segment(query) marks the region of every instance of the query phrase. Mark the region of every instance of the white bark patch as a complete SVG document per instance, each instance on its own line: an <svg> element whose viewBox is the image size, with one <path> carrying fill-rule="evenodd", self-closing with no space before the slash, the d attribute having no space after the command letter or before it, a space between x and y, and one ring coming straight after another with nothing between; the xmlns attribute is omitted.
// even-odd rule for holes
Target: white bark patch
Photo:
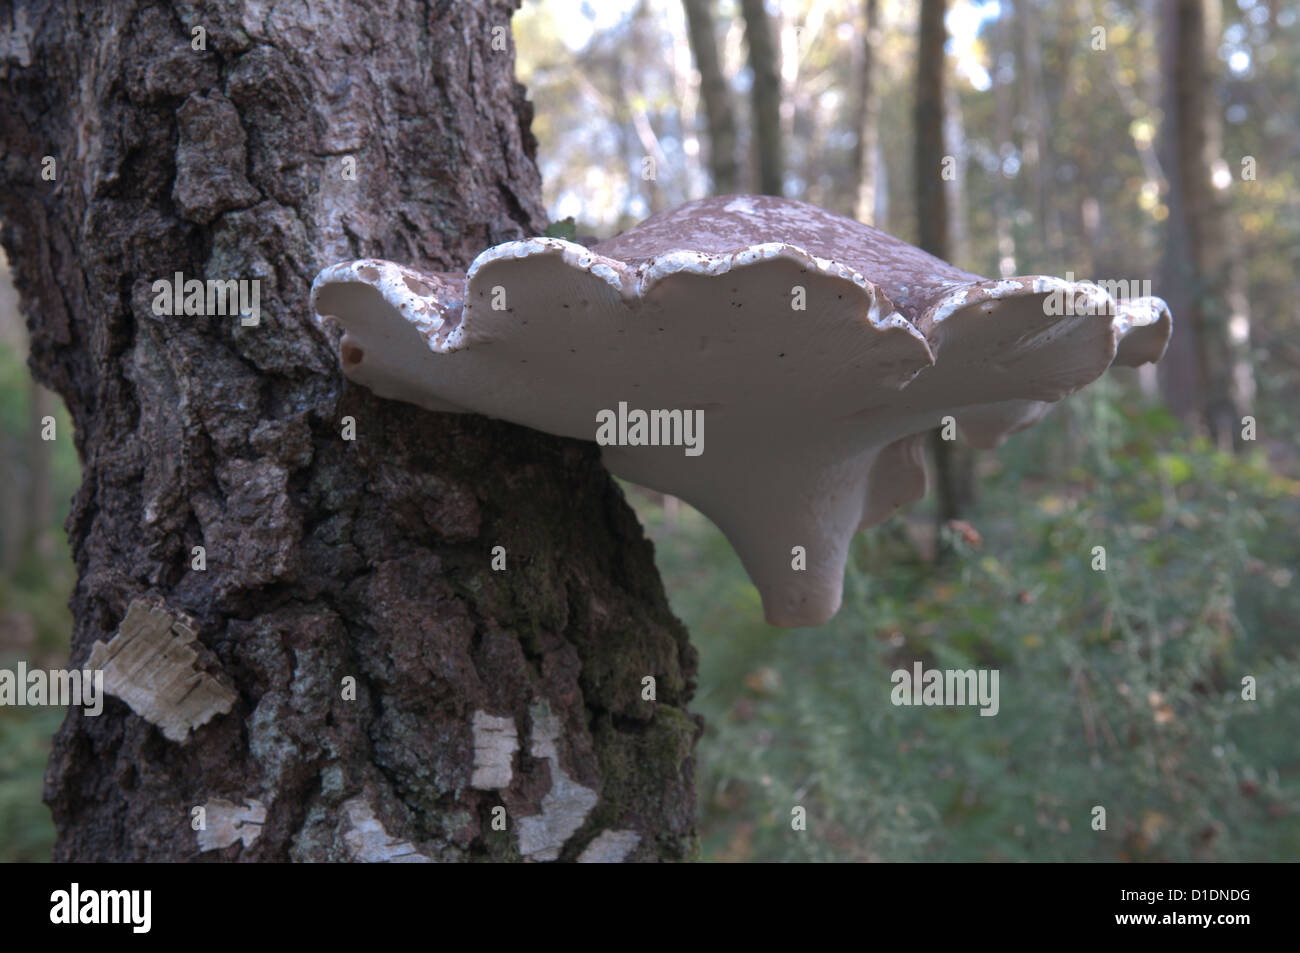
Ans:
<svg viewBox="0 0 1300 953"><path fill-rule="evenodd" d="M241 804L218 798L208 801L204 806L206 829L196 831L200 851L204 852L224 848L240 840L245 848L251 846L261 833L261 826L265 821L267 810L263 803L253 798Z"/></svg>
<svg viewBox="0 0 1300 953"><path fill-rule="evenodd" d="M25 68L31 65L32 60L30 44L35 32L34 25L28 22L26 9L19 5L12 12L13 20L12 27L0 25L0 60L14 60L21 67ZM8 68L0 70L0 76L8 76Z"/></svg>
<svg viewBox="0 0 1300 953"><path fill-rule="evenodd" d="M621 863L640 841L640 833L630 830L619 830L617 831L604 831L589 844L578 857L577 863Z"/></svg>
<svg viewBox="0 0 1300 953"><path fill-rule="evenodd" d="M518 736L516 726L512 718L503 716L492 716L481 710L474 713L472 724L474 747L474 759L471 786L477 789L503 789L509 787L512 777L512 758L518 747Z"/></svg>
<svg viewBox="0 0 1300 953"><path fill-rule="evenodd" d="M190 628L163 609L135 599L130 605L117 633L109 643L96 640L84 668L104 670L104 690L125 701L136 714L160 728L165 737L174 742L185 742L191 729L199 727L216 715L229 713L237 695L212 677L196 668L195 634Z"/></svg>
<svg viewBox="0 0 1300 953"><path fill-rule="evenodd" d="M354 797L343 804L350 827L344 835L344 840L355 861L365 863L431 863L430 858L420 854L410 842L397 840L388 835L367 801L361 797Z"/></svg>
<svg viewBox="0 0 1300 953"><path fill-rule="evenodd" d="M599 800L596 792L579 784L565 773L561 767L556 745L561 731L560 720L543 701L530 709L532 728L531 755L549 760L553 783L550 791L541 800L541 814L523 818L519 821L519 845L521 855L526 859L541 861L557 860L566 841L579 828Z"/></svg>

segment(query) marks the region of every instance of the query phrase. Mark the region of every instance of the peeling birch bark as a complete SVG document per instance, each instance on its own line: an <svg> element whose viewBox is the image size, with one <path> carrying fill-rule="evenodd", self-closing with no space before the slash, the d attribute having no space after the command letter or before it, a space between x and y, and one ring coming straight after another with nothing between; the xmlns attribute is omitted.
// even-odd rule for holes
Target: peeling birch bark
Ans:
<svg viewBox="0 0 1300 953"><path fill-rule="evenodd" d="M239 841L245 847L251 846L261 833L261 825L266 821L267 808L260 800L250 799L241 804L216 797L203 805L206 818L206 829L197 832L198 845L201 852L221 849Z"/></svg>
<svg viewBox="0 0 1300 953"><path fill-rule="evenodd" d="M616 831L604 831L589 844L578 857L577 863L621 863L626 857L640 843L640 833L630 830L620 830Z"/></svg>
<svg viewBox="0 0 1300 953"><path fill-rule="evenodd" d="M113 639L107 643L96 640L85 668L104 670L104 690L126 702L136 714L160 728L165 737L174 742L185 742L191 730L204 724L216 715L229 713L237 695L211 676L197 668L198 654L194 649L195 635L189 627L163 609L141 600L134 600Z"/></svg>
<svg viewBox="0 0 1300 953"><path fill-rule="evenodd" d="M596 792L577 783L561 768L557 745L561 730L560 720L544 700L530 708L532 720L532 742L530 752L534 757L550 761L552 786L541 802L542 814L522 818L519 823L519 852L526 858L539 861L554 861L558 858L566 842L580 827L598 800Z"/></svg>
<svg viewBox="0 0 1300 953"><path fill-rule="evenodd" d="M370 804L359 796L343 804L350 827L344 835L344 839L354 859L364 863L428 863L433 861L419 853L411 843L390 837L374 814Z"/></svg>
<svg viewBox="0 0 1300 953"><path fill-rule="evenodd" d="M474 765L471 786L478 789L503 789L509 787L512 777L512 758L518 747L517 729L512 718L489 715L481 710L474 713L472 725L474 740Z"/></svg>

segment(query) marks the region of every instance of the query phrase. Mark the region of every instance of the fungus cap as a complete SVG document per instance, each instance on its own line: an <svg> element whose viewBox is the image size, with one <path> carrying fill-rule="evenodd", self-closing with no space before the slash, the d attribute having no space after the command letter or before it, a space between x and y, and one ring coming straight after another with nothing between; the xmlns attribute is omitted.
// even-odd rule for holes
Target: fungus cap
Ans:
<svg viewBox="0 0 1300 953"><path fill-rule="evenodd" d="M726 196L687 203L590 248L550 237L514 241L486 249L461 276L426 273L379 259L344 262L322 270L311 289L314 313L343 325L339 356L346 376L377 394L439 411L476 412L568 437L596 440L602 423L617 417L620 438L637 436L624 422L637 410L664 423L700 421L698 454L681 445L605 445L602 459L615 475L685 500L707 515L732 542L761 595L768 622L783 626L819 625L838 611L850 537L924 494L923 436L951 415L966 442L989 448L1040 419L1052 403L1099 377L1113 363L1135 365L1160 359L1172 329L1168 309L1158 297L1117 301L1100 286L1039 275L988 280L956 268L888 234L805 203L764 196Z"/></svg>

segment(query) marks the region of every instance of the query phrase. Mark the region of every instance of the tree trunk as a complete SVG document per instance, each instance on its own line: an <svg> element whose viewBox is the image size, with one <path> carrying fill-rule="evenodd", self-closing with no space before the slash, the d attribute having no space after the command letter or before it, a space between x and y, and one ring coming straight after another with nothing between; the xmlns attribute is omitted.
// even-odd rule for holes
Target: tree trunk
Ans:
<svg viewBox="0 0 1300 953"><path fill-rule="evenodd" d="M667 605L642 531L591 444L559 439L476 416L429 414L344 383L333 346L309 321L308 288L318 268L341 259L376 256L434 269L463 268L482 248L544 227L528 102L513 77L509 0L433 5L401 0L383 13L361 2L280 11L252 3L20 2L1 39L4 235L32 332L32 370L68 402L85 476L66 525L80 578L73 595L72 665L95 658L111 694L98 718L73 707L56 737L45 784L61 860L277 860L680 859L693 855L693 650ZM260 322L225 314L159 315L155 280L258 279ZM148 670L125 665L124 640L190 687L183 704ZM45 155L57 162L54 182L41 178ZM644 700L644 677L653 677L657 701Z"/></svg>
<svg viewBox="0 0 1300 953"><path fill-rule="evenodd" d="M862 62L859 75L856 126L857 135L853 156L853 169L856 186L855 217L866 224L875 224L875 202L877 189L878 135L880 104L877 76L879 69L879 23L878 0L864 0L864 22L860 47Z"/></svg>
<svg viewBox="0 0 1300 953"><path fill-rule="evenodd" d="M765 8L764 0L742 0L742 10L745 22L745 33L752 76L751 95L755 147L757 160L760 193L779 196L783 194L784 162L780 123L781 82L771 22Z"/></svg>
<svg viewBox="0 0 1300 953"><path fill-rule="evenodd" d="M945 0L922 0L919 19L916 88L914 104L914 168L918 223L918 246L944 260L949 258L949 235L947 197L944 179L946 153L944 141L944 81L945 77L944 46L946 35L944 22Z"/></svg>
<svg viewBox="0 0 1300 953"><path fill-rule="evenodd" d="M949 220L945 174L949 168L955 175L955 164L946 153L944 131L945 23L945 0L921 0L916 90L914 105L914 165L919 247L945 260L951 258ZM941 427L931 432L931 447L935 474L937 517L940 528L949 520L959 518L974 500L974 455L969 448L943 439Z"/></svg>
<svg viewBox="0 0 1300 953"><path fill-rule="evenodd" d="M1228 204L1228 190L1235 179L1223 161L1219 105L1212 93L1211 64L1217 61L1219 11L1214 0L1169 0L1166 5L1163 69L1165 75L1164 166L1169 185L1166 256L1161 291L1176 314L1184 315L1161 368L1161 387L1173 412L1205 430L1225 450L1241 446L1241 415L1249 413L1254 394L1254 377L1249 353L1250 321L1239 241Z"/></svg>
<svg viewBox="0 0 1300 953"><path fill-rule="evenodd" d="M687 17L690 46L700 77L700 93L704 106L709 142L708 155L713 194L728 194L736 192L739 186L739 174L736 156L736 129L730 90L720 63L713 13L713 0L683 0Z"/></svg>
<svg viewBox="0 0 1300 953"><path fill-rule="evenodd" d="M1020 151L1022 162L1019 177L1028 196L1033 225L1030 260L1020 262L1032 272L1040 272L1053 258L1053 231L1048 221L1053 211L1049 193L1048 173L1052 166L1048 152L1047 128L1049 120L1042 61L1041 12L1031 0L1016 0L1011 22L1017 27L1016 83L1020 122Z"/></svg>
<svg viewBox="0 0 1300 953"><path fill-rule="evenodd" d="M1011 37L1013 28L1011 3L1001 3L998 19L991 27L991 51L995 104L995 125L999 169L995 179L994 196L999 275L1005 278L1021 273L1017 267L1019 256L1013 219L1017 205L1012 184L1005 171L1005 164L1012 153L1014 130L1013 84L1014 74L1009 75L1002 64L1015 61Z"/></svg>

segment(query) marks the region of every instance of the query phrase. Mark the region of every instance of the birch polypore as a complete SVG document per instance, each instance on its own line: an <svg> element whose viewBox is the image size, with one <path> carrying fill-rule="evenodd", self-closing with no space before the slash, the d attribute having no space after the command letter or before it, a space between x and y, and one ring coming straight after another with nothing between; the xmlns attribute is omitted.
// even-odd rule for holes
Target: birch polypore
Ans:
<svg viewBox="0 0 1300 953"><path fill-rule="evenodd" d="M818 625L837 612L850 538L925 492L921 436L952 414L965 441L990 448L1041 418L1051 404L1097 378L1113 363L1135 365L1160 359L1172 328L1168 309L1158 297L1117 302L1100 286L1039 275L989 280L970 274L876 229L801 202L763 196L728 196L687 203L591 248L548 237L511 242L483 251L464 275L430 274L377 259L342 263L323 270L313 285L313 308L321 321L341 323L340 356L345 375L380 395L440 411L472 411L568 437L594 440L598 420L622 403L652 410L702 411L707 439L696 456L676 447L633 441L603 448L603 460L614 474L694 504L728 536L762 595L767 621L784 626ZM807 562L790 558L802 546Z"/></svg>

